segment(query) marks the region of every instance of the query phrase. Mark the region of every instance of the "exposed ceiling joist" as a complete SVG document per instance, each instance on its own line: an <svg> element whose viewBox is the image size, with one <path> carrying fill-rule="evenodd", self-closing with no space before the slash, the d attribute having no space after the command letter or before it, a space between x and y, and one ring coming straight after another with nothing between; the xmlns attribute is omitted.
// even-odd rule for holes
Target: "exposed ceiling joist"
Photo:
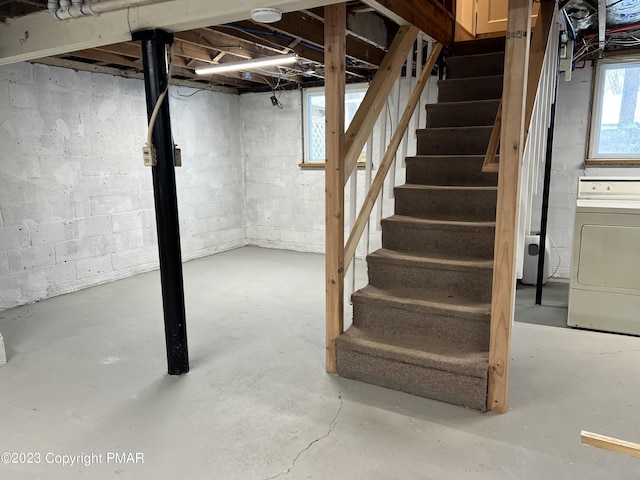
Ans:
<svg viewBox="0 0 640 480"><path fill-rule="evenodd" d="M263 7L274 7L286 12L330 4L336 0L255 0L231 2L227 0L189 0L187 9L183 0L166 0L160 3L143 5L122 10L104 13L98 16L91 16L62 21L56 20L47 10L29 15L10 19L1 25L2 42L0 42L0 65L7 64L97 47L131 40L131 32L151 28L160 28L175 32L200 28L236 21L248 18L252 8Z"/></svg>

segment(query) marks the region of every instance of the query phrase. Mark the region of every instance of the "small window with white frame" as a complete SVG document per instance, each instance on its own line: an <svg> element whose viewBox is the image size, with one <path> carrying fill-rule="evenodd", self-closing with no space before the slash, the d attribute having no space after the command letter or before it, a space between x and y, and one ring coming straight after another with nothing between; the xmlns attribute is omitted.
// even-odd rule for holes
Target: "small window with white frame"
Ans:
<svg viewBox="0 0 640 480"><path fill-rule="evenodd" d="M326 160L325 145L325 127L326 123L325 104L325 95L323 86L316 88L311 88L303 90L303 114L304 160L304 164L324 164ZM346 86L345 95L345 128L348 128L366 93L369 84L354 84Z"/></svg>
<svg viewBox="0 0 640 480"><path fill-rule="evenodd" d="M591 126L588 163L606 164L625 163L635 163L640 164L640 56L628 57L616 57L597 61Z"/></svg>

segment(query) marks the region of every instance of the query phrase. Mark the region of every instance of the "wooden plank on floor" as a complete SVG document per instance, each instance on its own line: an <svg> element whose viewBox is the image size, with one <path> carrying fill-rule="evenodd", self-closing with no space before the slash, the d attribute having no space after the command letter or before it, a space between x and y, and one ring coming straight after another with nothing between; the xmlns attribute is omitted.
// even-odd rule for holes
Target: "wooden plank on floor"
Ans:
<svg viewBox="0 0 640 480"><path fill-rule="evenodd" d="M640 458L640 444L622 440L615 438L593 433L592 432L582 431L581 434L581 443L587 445L613 452L633 457Z"/></svg>
<svg viewBox="0 0 640 480"><path fill-rule="evenodd" d="M532 4L530 0L509 0L506 42L504 88L503 86L501 146L500 152L494 260L489 361L488 398L487 410L503 413L508 410L508 382L511 334L514 316L516 277L517 240L519 215L519 186L524 145L524 122L529 54Z"/></svg>
<svg viewBox="0 0 640 480"><path fill-rule="evenodd" d="M326 247L326 371L333 373L337 372L335 346L335 339L343 332L344 324L344 178L345 174L344 163L346 51L346 3L325 6L325 85L326 141L325 193Z"/></svg>

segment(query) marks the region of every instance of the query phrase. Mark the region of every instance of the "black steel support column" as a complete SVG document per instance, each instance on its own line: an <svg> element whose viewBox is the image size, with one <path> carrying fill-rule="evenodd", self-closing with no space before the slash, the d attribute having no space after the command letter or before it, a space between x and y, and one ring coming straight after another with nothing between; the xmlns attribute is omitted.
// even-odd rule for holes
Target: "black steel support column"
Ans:
<svg viewBox="0 0 640 480"><path fill-rule="evenodd" d="M172 138L168 96L165 97L154 125L152 140L157 153L157 166L152 167L161 279L168 367L168 374L179 375L189 371L181 249L179 227L174 164L174 146ZM157 101L167 86L166 46L173 44L173 34L160 30L147 30L134 33L133 40L141 40L148 119L150 119Z"/></svg>
<svg viewBox="0 0 640 480"><path fill-rule="evenodd" d="M547 134L546 151L544 179L541 220L537 273L536 292L536 305L541 305L544 271L546 243L548 216L552 158L556 106L558 81L556 76L554 88L554 98L551 106L550 119L550 123Z"/></svg>

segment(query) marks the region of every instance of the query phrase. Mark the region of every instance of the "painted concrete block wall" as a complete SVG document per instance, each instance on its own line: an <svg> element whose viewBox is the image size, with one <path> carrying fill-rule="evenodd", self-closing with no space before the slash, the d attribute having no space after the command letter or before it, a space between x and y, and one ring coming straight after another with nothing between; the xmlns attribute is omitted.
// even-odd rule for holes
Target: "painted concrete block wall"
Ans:
<svg viewBox="0 0 640 480"><path fill-rule="evenodd" d="M639 176L640 172L635 168L605 167L585 167L587 149L593 70L589 64L583 69L575 70L572 74L572 80L568 82L564 81L564 74L560 75L558 88L557 107L553 152L549 204L549 216L548 231L552 241L552 249L550 253L550 269L556 278L568 279L570 277L574 222L575 218L577 186L578 178L582 176ZM543 173L541 173L537 195L534 199L531 231L539 231Z"/></svg>
<svg viewBox="0 0 640 480"><path fill-rule="evenodd" d="M302 112L303 92L281 92L279 98L283 109L273 107L269 98L271 93L244 94L240 98L240 113L243 132L243 148L245 175L246 240L251 245L323 253L325 246L324 193L325 169L302 169L297 166L304 160ZM370 239L370 252L381 246L381 234L376 224L379 219L376 206L373 212ZM390 183L387 178L384 194L384 217L394 214ZM364 198L364 169L359 169L357 182L358 190L357 200L358 212ZM379 165L380 129L378 124L374 130L373 148L374 156L374 167ZM414 155L416 150L415 123L411 122L407 154ZM395 185L404 184L405 174L403 162L397 162ZM437 94L435 76L431 88L423 94L426 102L428 95L432 102ZM409 90L403 82L401 89L401 114L409 94ZM349 224L350 183L346 189L346 224ZM389 108L395 125L395 95L391 94ZM362 243L357 253L361 258L365 254ZM421 116L423 124L425 116L423 111Z"/></svg>
<svg viewBox="0 0 640 480"><path fill-rule="evenodd" d="M0 305L0 310L156 268L158 264L152 189L151 171L142 166L140 151L146 137L146 108L142 81L23 63L0 68ZM170 95L175 140L182 147L184 167L177 172L184 260L244 245L241 145L237 96L202 92L190 97L179 96L194 92L186 88L172 89Z"/></svg>

